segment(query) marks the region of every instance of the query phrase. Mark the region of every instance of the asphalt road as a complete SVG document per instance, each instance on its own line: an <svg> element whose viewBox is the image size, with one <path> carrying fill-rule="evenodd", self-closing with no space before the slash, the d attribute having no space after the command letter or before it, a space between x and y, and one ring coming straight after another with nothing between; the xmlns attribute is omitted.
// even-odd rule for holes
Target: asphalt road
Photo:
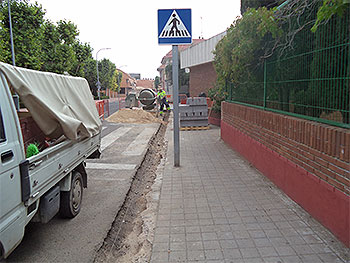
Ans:
<svg viewBox="0 0 350 263"><path fill-rule="evenodd" d="M149 140L158 129L159 124L117 124L104 122L102 134L102 154L99 160L89 160L87 164L88 182L88 188L84 189L82 210L76 218L69 220L61 218L57 216L47 224L31 223L26 227L26 233L22 242L6 261L13 262L92 262L96 252L102 244L120 207L124 201L125 197L137 168L141 163L146 152Z"/></svg>

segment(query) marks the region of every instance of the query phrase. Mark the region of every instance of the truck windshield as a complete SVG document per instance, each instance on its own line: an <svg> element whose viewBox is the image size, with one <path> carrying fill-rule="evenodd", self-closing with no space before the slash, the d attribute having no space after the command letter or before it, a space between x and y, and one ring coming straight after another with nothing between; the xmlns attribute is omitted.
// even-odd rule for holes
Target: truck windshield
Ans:
<svg viewBox="0 0 350 263"><path fill-rule="evenodd" d="M1 108L0 106L0 143L6 141L5 132L4 128L2 115Z"/></svg>

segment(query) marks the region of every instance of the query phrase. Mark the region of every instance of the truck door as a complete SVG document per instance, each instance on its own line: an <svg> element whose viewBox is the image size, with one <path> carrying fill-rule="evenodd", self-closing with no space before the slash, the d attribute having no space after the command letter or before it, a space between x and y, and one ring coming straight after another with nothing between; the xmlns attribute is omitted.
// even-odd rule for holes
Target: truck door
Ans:
<svg viewBox="0 0 350 263"><path fill-rule="evenodd" d="M4 79L0 77L0 222L9 217L12 213L21 203L21 183L19 167L19 163L23 157L22 149L20 145L21 141L18 137L18 131L16 127L18 124L18 120L14 115L16 113L13 108L11 97L9 99L9 91L5 89L4 83Z"/></svg>

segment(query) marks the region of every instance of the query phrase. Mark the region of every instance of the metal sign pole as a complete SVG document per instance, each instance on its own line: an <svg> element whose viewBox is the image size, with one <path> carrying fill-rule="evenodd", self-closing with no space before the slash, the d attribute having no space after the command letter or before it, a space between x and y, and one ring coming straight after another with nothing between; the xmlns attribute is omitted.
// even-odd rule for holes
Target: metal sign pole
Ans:
<svg viewBox="0 0 350 263"><path fill-rule="evenodd" d="M179 134L179 86L178 79L179 81L178 68L178 45L173 45L172 48L172 68L173 90L173 119L174 141L174 166L179 168L180 164L180 155Z"/></svg>

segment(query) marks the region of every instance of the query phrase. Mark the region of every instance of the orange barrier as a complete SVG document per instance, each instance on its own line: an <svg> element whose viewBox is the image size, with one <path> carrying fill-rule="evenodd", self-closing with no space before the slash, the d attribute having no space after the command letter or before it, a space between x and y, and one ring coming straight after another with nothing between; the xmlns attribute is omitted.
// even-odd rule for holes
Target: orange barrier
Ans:
<svg viewBox="0 0 350 263"><path fill-rule="evenodd" d="M104 106L104 108L106 108L107 113L107 117L110 116L109 101L110 100L107 99L103 100Z"/></svg>
<svg viewBox="0 0 350 263"><path fill-rule="evenodd" d="M100 119L104 120L104 101L102 100L97 100L99 101L95 101L96 106Z"/></svg>

